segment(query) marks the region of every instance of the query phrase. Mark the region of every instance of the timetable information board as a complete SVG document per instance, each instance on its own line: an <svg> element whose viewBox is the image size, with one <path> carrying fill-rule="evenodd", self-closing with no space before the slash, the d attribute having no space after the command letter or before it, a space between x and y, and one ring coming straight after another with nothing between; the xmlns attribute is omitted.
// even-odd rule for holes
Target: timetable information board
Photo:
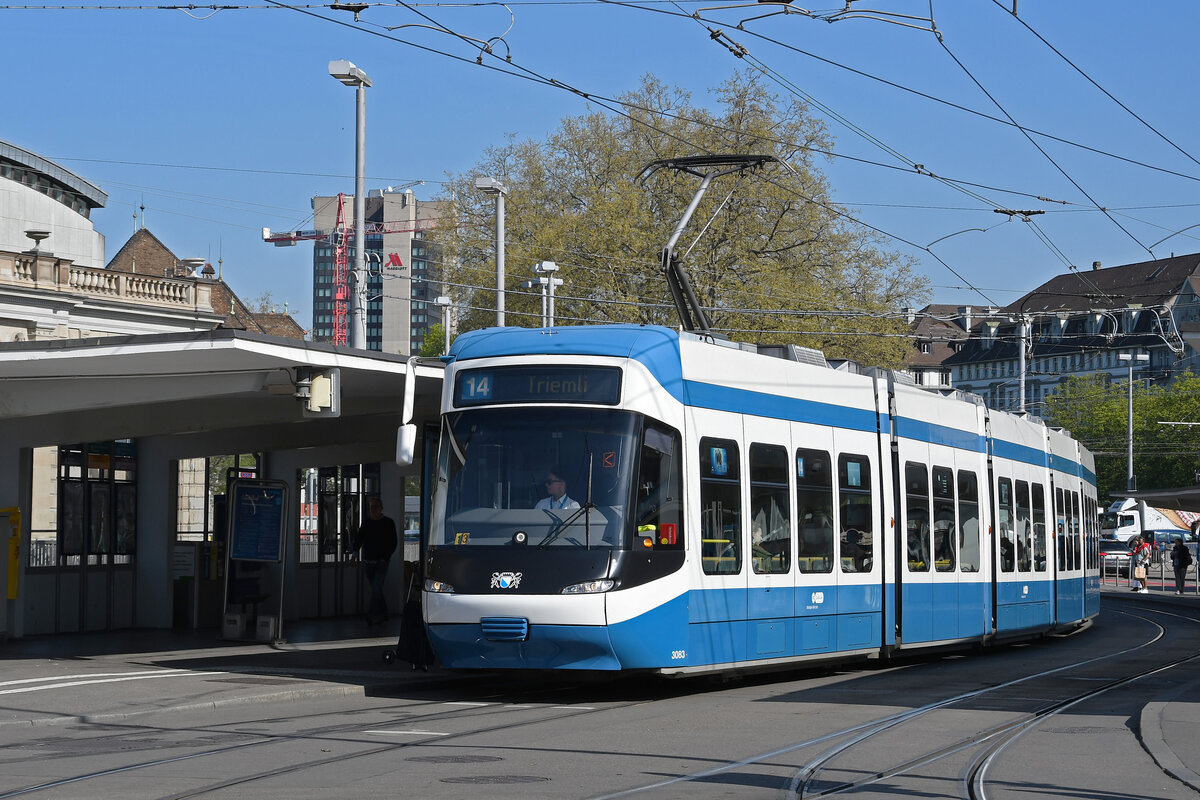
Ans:
<svg viewBox="0 0 1200 800"><path fill-rule="evenodd" d="M230 558L238 560L279 562L282 558L282 545L287 514L287 486L284 482L250 479L238 479L231 484L229 509L230 517Z"/></svg>

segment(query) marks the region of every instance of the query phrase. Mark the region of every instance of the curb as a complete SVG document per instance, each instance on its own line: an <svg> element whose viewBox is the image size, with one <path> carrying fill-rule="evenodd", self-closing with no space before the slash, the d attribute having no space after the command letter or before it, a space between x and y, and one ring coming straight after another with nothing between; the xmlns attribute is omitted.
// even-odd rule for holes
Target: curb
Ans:
<svg viewBox="0 0 1200 800"><path fill-rule="evenodd" d="M1160 701L1148 703L1143 707L1139 720L1139 724L1143 745L1154 761L1169 775L1187 785L1200 793L1200 775L1183 763L1176 752L1166 741L1162 728L1162 714L1180 694L1194 694L1200 686L1200 680L1196 680L1177 688Z"/></svg>

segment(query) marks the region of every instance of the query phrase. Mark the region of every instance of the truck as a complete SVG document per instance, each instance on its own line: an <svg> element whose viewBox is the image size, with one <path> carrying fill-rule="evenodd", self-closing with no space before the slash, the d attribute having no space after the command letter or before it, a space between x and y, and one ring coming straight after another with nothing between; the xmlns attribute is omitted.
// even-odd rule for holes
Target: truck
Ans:
<svg viewBox="0 0 1200 800"><path fill-rule="evenodd" d="M1195 533L1200 526L1200 515L1190 512L1149 506L1143 501L1138 501L1131 498L1124 498L1114 501L1101 516L1101 537L1105 539L1114 539L1124 542L1147 531L1190 532Z"/></svg>

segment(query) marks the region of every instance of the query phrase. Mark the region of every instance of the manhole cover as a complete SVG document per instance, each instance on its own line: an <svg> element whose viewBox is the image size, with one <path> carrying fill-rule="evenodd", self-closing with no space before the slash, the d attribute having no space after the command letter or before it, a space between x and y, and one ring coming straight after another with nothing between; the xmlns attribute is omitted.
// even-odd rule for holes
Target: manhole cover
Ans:
<svg viewBox="0 0 1200 800"><path fill-rule="evenodd" d="M442 778L441 782L456 784L516 784L548 781L551 779L539 776L517 775L495 775L493 776L476 776L453 778Z"/></svg>
<svg viewBox="0 0 1200 800"><path fill-rule="evenodd" d="M447 763L478 763L491 762L503 760L501 757L478 755L446 755L444 756L417 756L406 759L407 761L438 764Z"/></svg>

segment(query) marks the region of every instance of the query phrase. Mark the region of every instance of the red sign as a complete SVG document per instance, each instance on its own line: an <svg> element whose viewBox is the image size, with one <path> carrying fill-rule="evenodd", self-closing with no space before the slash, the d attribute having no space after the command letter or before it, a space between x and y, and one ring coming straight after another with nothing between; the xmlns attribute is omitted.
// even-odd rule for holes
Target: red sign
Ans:
<svg viewBox="0 0 1200 800"><path fill-rule="evenodd" d="M389 254L388 265L390 267L402 267L403 265L402 261L398 253L393 252Z"/></svg>

